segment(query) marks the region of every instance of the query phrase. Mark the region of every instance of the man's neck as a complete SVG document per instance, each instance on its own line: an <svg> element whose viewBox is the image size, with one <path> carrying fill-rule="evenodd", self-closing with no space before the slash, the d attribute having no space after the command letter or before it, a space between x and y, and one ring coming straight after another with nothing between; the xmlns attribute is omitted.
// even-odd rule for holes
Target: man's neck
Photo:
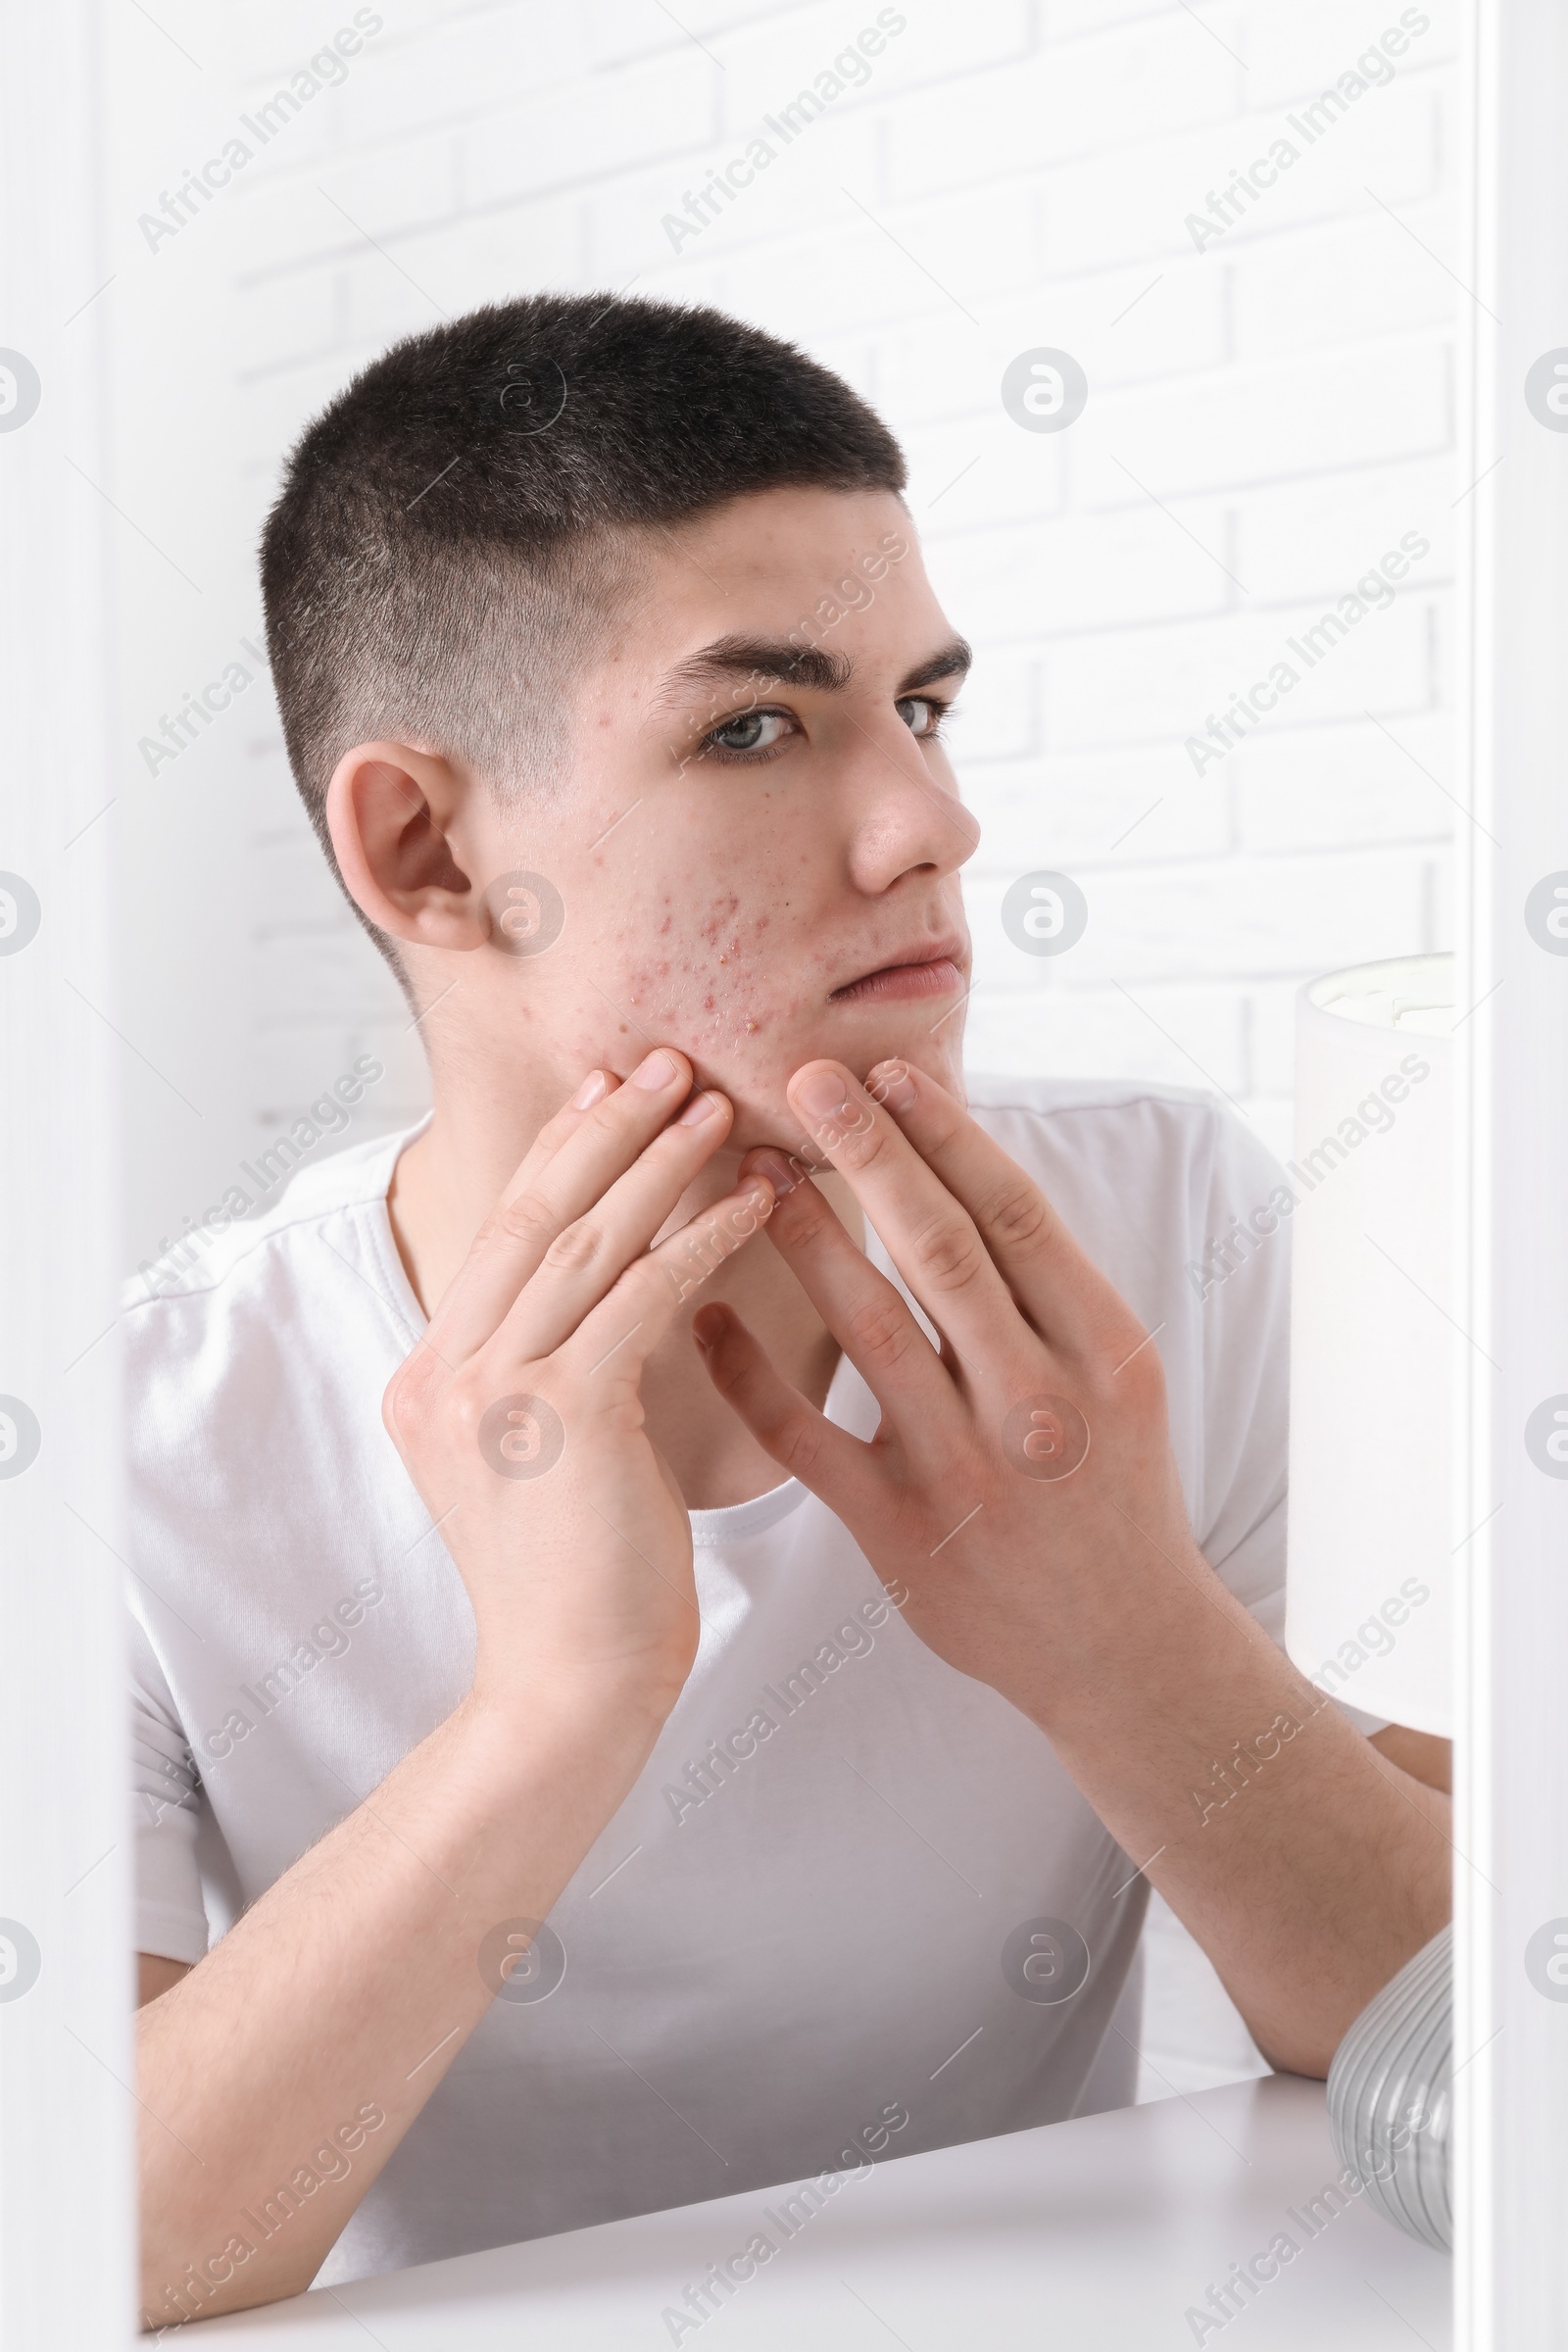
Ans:
<svg viewBox="0 0 1568 2352"><path fill-rule="evenodd" d="M713 1389L691 1335L691 1317L698 1305L718 1298L734 1308L784 1378L818 1407L823 1403L841 1351L782 1259L760 1236L723 1265L692 1299L648 1360L642 1388L648 1434L671 1468L689 1508L716 1508L749 1500L781 1483L781 1473ZM514 1172L531 1140L460 1102L440 1102L429 1127L399 1156L387 1194L390 1224L408 1278L425 1313L431 1315L463 1264L476 1233ZM739 1155L721 1152L705 1167L702 1184L686 1195L663 1230L672 1231L732 1187ZM858 1205L841 1179L829 1174L821 1185L852 1236L863 1247L864 1227Z"/></svg>

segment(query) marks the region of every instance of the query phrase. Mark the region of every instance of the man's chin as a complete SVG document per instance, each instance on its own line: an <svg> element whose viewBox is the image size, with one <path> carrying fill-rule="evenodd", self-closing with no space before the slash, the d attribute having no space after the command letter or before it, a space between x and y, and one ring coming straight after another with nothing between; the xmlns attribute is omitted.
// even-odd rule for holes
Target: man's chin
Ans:
<svg viewBox="0 0 1568 2352"><path fill-rule="evenodd" d="M873 1051L849 1054L825 1043L814 1049L805 1048L779 1083L762 1088L741 1087L716 1076L707 1082L721 1087L734 1106L734 1124L726 1148L739 1152L764 1146L774 1147L814 1166L821 1157L789 1102L784 1088L795 1071L813 1059L838 1059L863 1083L871 1070L882 1063L903 1059L929 1076L963 1103L966 1100L960 1058L925 1036L918 1050L882 1040Z"/></svg>
<svg viewBox="0 0 1568 2352"><path fill-rule="evenodd" d="M856 1054L841 1051L837 1056L865 1084L872 1069L896 1062L905 1062L928 1076L960 1101L964 1101L961 1054L962 1013L956 1006L953 1018L936 1037L922 1019L913 1037L883 1033L873 1045Z"/></svg>
<svg viewBox="0 0 1568 2352"><path fill-rule="evenodd" d="M748 1100L733 1094L734 1123L724 1150L738 1154L761 1147L770 1147L814 1167L822 1156L805 1134L803 1125L786 1101Z"/></svg>

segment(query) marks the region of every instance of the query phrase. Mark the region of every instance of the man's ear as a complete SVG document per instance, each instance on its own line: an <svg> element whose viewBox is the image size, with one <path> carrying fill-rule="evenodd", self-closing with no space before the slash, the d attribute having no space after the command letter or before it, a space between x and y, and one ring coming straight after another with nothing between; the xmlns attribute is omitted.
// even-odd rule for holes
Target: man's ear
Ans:
<svg viewBox="0 0 1568 2352"><path fill-rule="evenodd" d="M378 929L412 944L449 950L469 950L486 944L491 928L482 897L457 860L449 837L465 797L464 785L446 759L389 741L358 745L340 760L328 787L324 811L340 872L355 903Z"/></svg>

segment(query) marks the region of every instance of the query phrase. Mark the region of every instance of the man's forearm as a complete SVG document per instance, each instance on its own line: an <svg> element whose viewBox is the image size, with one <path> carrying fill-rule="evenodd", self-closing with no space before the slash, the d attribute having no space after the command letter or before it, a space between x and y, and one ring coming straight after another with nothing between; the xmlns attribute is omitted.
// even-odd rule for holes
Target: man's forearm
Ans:
<svg viewBox="0 0 1568 2352"><path fill-rule="evenodd" d="M710 1303L693 1323L712 1379L764 1449L843 1517L884 1581L903 1581L906 1622L940 1657L997 1690L1042 1728L1102 1819L1200 1939L1263 2046L1280 2065L1322 2073L1354 2015L1446 1917L1449 1851L1437 1796L1373 1750L1284 1660L1197 1550L1172 1442L1165 1370L1151 1331L1085 1252L1044 1192L942 1085L897 1057L857 1078L841 1060L809 1062L790 1080L790 1101L815 1150L846 1181L908 1289L906 1297L864 1257L811 1186L771 1149L749 1157L777 1197L768 1235L873 1393L882 1415L874 1443L857 1440L793 1391L727 1306ZM910 1299L941 1336L934 1349Z"/></svg>
<svg viewBox="0 0 1568 2352"><path fill-rule="evenodd" d="M1385 1760L1283 1656L1195 1550L1190 1560L1145 1559L1064 1612L1062 1647L1032 1690L1017 1693L1108 1828L1203 1946L1268 2058L1287 2070L1322 2075L1359 2009L1448 1916L1450 1852L1447 1800Z"/></svg>
<svg viewBox="0 0 1568 2352"><path fill-rule="evenodd" d="M301 2291L493 1998L496 1971L479 1967L481 1941L504 1922L542 1920L634 1780L659 1729L629 1709L561 1708L544 1727L530 1708L522 1735L505 1713L467 1701L404 1760L378 1788L265 1893L194 1971L140 2014L142 2283L145 2322L155 2327Z"/></svg>

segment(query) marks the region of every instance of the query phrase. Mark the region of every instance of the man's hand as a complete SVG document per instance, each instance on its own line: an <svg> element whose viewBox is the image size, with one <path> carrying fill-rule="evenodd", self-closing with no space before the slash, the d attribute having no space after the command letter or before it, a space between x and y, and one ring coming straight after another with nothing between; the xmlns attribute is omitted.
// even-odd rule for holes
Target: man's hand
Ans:
<svg viewBox="0 0 1568 2352"><path fill-rule="evenodd" d="M1161 1360L1138 1318L1078 1247L1037 1186L936 1083L901 1061L878 1066L861 1090L836 1062L815 1062L797 1074L789 1094L818 1152L846 1178L941 1340L934 1348L897 1289L857 1249L818 1192L774 1150L748 1155L780 1198L771 1237L883 1408L882 1427L868 1444L840 1431L784 1384L728 1307L704 1306L693 1326L715 1382L763 1446L844 1518L881 1576L907 1586L906 1621L942 1657L1046 1722L1055 1688L1091 1669L1102 1634L1149 1573L1185 1578L1205 1596L1216 1584L1191 1533L1168 1438Z"/></svg>
<svg viewBox="0 0 1568 2352"><path fill-rule="evenodd" d="M883 1409L878 1434L866 1444L831 1424L784 1382L727 1306L705 1305L693 1325L712 1378L760 1445L840 1515L885 1582L902 1581L909 1626L956 1668L992 1686L1039 1725L1102 1820L1203 1944L1264 2051L1277 2065L1320 2075L1365 2001L1438 1930L1448 1910L1446 1802L1380 1755L1289 1663L1204 1560L1188 1522L1171 1448L1155 1339L1083 1254L1038 1188L931 1078L902 1062L879 1065L861 1088L839 1063L817 1061L796 1074L789 1097L818 1154L847 1180L940 1340L934 1348L897 1290L863 1259L797 1162L769 1150L747 1156L779 1196L768 1233ZM1269 1757L1242 1775L1239 1796L1221 1809L1212 1798L1217 1758Z"/></svg>
<svg viewBox="0 0 1568 2352"><path fill-rule="evenodd" d="M386 1390L385 1422L469 1591L477 1627L474 1701L551 1707L612 1701L662 1723L689 1673L699 1635L689 1517L674 1478L645 1433L639 1388L644 1362L689 1296L770 1213L772 1193L756 1175L652 1250L652 1242L732 1125L726 1098L704 1092L671 1120L691 1082L690 1064L675 1052L657 1048L624 1085L587 1085L541 1132L416 1348Z"/></svg>
<svg viewBox="0 0 1568 2352"><path fill-rule="evenodd" d="M728 1102L705 1093L677 1117L692 1072L680 1054L656 1051L625 1085L591 1084L544 1129L386 1396L387 1423L471 1595L477 1630L475 1683L456 1710L248 1908L191 1970L154 1962L139 2022L143 2297L149 2328L302 2290L501 1987L501 1981L633 1785L691 1666L699 1633L689 1520L673 1481L644 1433L639 1385L644 1360L692 1291L766 1218L772 1195L754 1177L654 1249L649 1248L732 1124ZM287 2186L311 2161L326 2171L305 2204ZM274 2199L288 2227L263 2232L250 2218ZM333 2138L357 2115L366 2125L350 2144Z"/></svg>

